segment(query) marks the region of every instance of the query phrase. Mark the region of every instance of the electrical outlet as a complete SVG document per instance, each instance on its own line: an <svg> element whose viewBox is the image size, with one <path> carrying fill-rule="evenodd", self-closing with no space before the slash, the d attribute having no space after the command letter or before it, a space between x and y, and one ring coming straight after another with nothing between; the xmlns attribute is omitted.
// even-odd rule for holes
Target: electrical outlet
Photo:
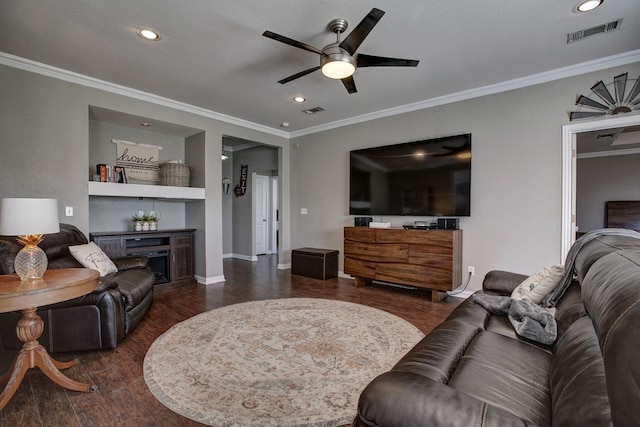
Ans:
<svg viewBox="0 0 640 427"><path fill-rule="evenodd" d="M475 274L475 267L473 266L468 266L468 271L469 275L474 276Z"/></svg>
<svg viewBox="0 0 640 427"><path fill-rule="evenodd" d="M74 215L73 212L73 207L70 206L66 206L65 209L65 216L70 217L72 217Z"/></svg>

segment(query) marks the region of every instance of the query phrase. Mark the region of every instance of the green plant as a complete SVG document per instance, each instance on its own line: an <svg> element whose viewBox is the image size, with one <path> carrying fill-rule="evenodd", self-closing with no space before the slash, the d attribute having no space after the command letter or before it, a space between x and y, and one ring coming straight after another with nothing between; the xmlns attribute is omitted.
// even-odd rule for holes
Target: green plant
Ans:
<svg viewBox="0 0 640 427"><path fill-rule="evenodd" d="M157 222L157 216L155 215L145 215L145 221L153 222Z"/></svg>
<svg viewBox="0 0 640 427"><path fill-rule="evenodd" d="M144 221L145 220L145 216L143 215L139 215L137 214L132 216L132 221L136 222L140 221Z"/></svg>

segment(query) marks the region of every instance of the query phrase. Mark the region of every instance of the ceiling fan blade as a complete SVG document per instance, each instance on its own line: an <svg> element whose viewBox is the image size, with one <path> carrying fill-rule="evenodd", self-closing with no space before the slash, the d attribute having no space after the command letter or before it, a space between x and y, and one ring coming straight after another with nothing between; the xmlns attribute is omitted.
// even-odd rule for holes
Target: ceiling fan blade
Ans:
<svg viewBox="0 0 640 427"><path fill-rule="evenodd" d="M351 32L338 46L350 53L352 56L363 41L379 21L385 13L385 12L374 7L369 13Z"/></svg>
<svg viewBox="0 0 640 427"><path fill-rule="evenodd" d="M416 67L420 60L415 60L394 58L374 56L362 54L357 54L357 67L367 67L390 66L401 66Z"/></svg>
<svg viewBox="0 0 640 427"><path fill-rule="evenodd" d="M265 31L262 35L266 37L289 45L295 47L315 53L322 54L322 51L314 47L298 41L292 39L269 31Z"/></svg>
<svg viewBox="0 0 640 427"><path fill-rule="evenodd" d="M287 83L298 78L302 77L315 71L321 68L319 67L321 66L317 66L300 72L278 81L278 83L283 84Z"/></svg>
<svg viewBox="0 0 640 427"><path fill-rule="evenodd" d="M341 80L349 93L350 94L356 93L357 91L355 83L353 76L351 76L341 79Z"/></svg>

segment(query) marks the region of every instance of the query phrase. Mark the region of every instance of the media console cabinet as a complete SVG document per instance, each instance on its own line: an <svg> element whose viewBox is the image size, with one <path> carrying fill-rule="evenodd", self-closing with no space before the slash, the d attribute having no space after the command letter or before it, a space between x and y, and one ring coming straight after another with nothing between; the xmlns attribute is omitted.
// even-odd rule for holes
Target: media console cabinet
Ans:
<svg viewBox="0 0 640 427"><path fill-rule="evenodd" d="M194 278L194 235L195 229L180 229L178 230L130 232L98 232L90 234L90 239L96 243L108 256L112 258L131 255L143 255L149 257L149 266L156 276L155 289L161 289L191 282Z"/></svg>
<svg viewBox="0 0 640 427"><path fill-rule="evenodd" d="M437 292L451 291L462 283L462 230L381 229L362 227L344 227L344 272L355 277L355 286L364 286L374 280L423 288L431 290L431 299L435 302L442 298Z"/></svg>

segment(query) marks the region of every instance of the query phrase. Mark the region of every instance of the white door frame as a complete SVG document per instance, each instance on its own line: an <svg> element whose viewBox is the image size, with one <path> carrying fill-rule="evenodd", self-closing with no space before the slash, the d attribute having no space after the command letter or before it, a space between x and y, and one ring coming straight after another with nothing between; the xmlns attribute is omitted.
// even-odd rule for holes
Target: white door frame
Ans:
<svg viewBox="0 0 640 427"><path fill-rule="evenodd" d="M610 117L583 122L570 124L562 126L562 190L561 235L561 261L563 264L568 252L575 240L576 224L576 137L578 133L587 132L605 129L640 125L640 113L629 113L619 117Z"/></svg>
<svg viewBox="0 0 640 427"><path fill-rule="evenodd" d="M277 239L279 226L278 209L279 209L278 190L278 176L274 177L271 177L271 224L270 231L271 253L278 253L278 243Z"/></svg>
<svg viewBox="0 0 640 427"><path fill-rule="evenodd" d="M269 207L270 203L270 180L268 176L256 174L255 171L252 175L254 192L254 215L252 215L254 219L254 224L255 242L253 251L256 255L261 254L266 254L270 253L270 241L269 224L270 211ZM257 189L258 185L258 181L262 182L262 197L260 201ZM258 210L260 206L264 214L263 219L258 218ZM260 240L262 243L263 249L262 251L258 251L257 245ZM262 236L258 236L258 225L260 225L263 231Z"/></svg>

